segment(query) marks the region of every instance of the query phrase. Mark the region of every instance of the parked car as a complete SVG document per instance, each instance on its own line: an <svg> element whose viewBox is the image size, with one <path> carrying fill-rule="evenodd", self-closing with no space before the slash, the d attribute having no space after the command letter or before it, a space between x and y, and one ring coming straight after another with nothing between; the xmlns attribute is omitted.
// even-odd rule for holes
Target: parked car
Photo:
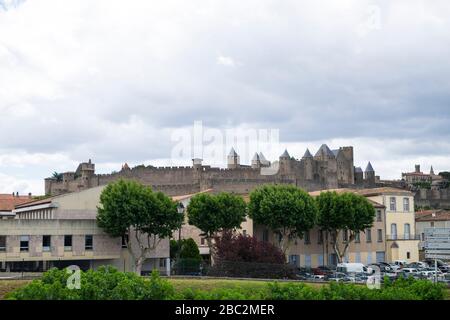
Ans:
<svg viewBox="0 0 450 320"><path fill-rule="evenodd" d="M405 260L396 260L392 263L395 265L399 266L401 268L405 267L407 265L407 261Z"/></svg>
<svg viewBox="0 0 450 320"><path fill-rule="evenodd" d="M364 264L360 263L340 263L342 264L338 264L336 271L342 273L367 273L368 271L367 267Z"/></svg>
<svg viewBox="0 0 450 320"><path fill-rule="evenodd" d="M391 263L390 266L392 271L395 272L396 272L401 269L401 266L397 264Z"/></svg>
<svg viewBox="0 0 450 320"><path fill-rule="evenodd" d="M325 276L323 275L312 275L310 279L310 280L314 281L318 281L320 282L325 281Z"/></svg>
<svg viewBox="0 0 450 320"><path fill-rule="evenodd" d="M420 271L418 269L414 268L402 268L401 271L402 272L406 274L415 276L420 274Z"/></svg>
<svg viewBox="0 0 450 320"><path fill-rule="evenodd" d="M390 272L392 271L392 267L389 265L384 264L380 263L374 263L367 266L369 275L375 273L372 271L376 271L378 268L381 273ZM370 270L371 269L373 270Z"/></svg>
<svg viewBox="0 0 450 320"><path fill-rule="evenodd" d="M328 277L328 281L345 282L354 282L355 280L351 277L346 274L346 273L341 272L337 272L332 275L333 276Z"/></svg>
<svg viewBox="0 0 450 320"><path fill-rule="evenodd" d="M331 267L324 266L320 266L316 268L313 268L312 270L313 274L318 275L322 275L327 276L325 275L330 275L335 271L330 268Z"/></svg>
<svg viewBox="0 0 450 320"><path fill-rule="evenodd" d="M406 267L409 268L414 268L419 270L419 271L424 269L427 268L428 268L428 264L427 264L423 262L412 262L414 263L407 264Z"/></svg>

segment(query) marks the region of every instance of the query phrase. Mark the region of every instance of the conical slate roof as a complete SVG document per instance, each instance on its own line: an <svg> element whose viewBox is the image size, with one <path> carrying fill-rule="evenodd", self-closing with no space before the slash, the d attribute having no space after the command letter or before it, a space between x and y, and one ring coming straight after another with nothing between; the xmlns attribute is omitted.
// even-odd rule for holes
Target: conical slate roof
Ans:
<svg viewBox="0 0 450 320"><path fill-rule="evenodd" d="M356 167L355 169L355 173L363 173L363 171L361 167Z"/></svg>
<svg viewBox="0 0 450 320"><path fill-rule="evenodd" d="M311 154L309 149L307 149L303 157L304 158L312 158L313 157L312 154Z"/></svg>
<svg viewBox="0 0 450 320"><path fill-rule="evenodd" d="M230 156L234 156L232 157L237 156L237 154L234 148L232 147L230 152L229 155Z"/></svg>
<svg viewBox="0 0 450 320"><path fill-rule="evenodd" d="M287 148L282 155L281 154L280 158L290 158L290 156L287 150Z"/></svg>
<svg viewBox="0 0 450 320"><path fill-rule="evenodd" d="M369 162L366 168L365 172L375 172L370 162Z"/></svg>
<svg viewBox="0 0 450 320"><path fill-rule="evenodd" d="M255 153L254 157L253 157L252 161L260 161L260 157L258 153Z"/></svg>
<svg viewBox="0 0 450 320"><path fill-rule="evenodd" d="M321 156L322 153L327 156L334 158L335 156L334 154L326 144L323 144L317 152L315 156L317 156L315 157Z"/></svg>
<svg viewBox="0 0 450 320"><path fill-rule="evenodd" d="M267 160L261 151L259 154L259 157L260 161L264 162L268 161Z"/></svg>

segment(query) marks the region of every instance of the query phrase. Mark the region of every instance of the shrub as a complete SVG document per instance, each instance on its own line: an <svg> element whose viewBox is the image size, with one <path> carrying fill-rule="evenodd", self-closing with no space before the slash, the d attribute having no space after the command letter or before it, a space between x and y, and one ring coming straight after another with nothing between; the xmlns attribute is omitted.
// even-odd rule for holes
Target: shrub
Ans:
<svg viewBox="0 0 450 320"><path fill-rule="evenodd" d="M140 277L134 273L126 273L120 272L112 267L100 267L98 271L89 270L85 272L81 272L81 286L79 290L70 290L67 286L67 279L71 275L64 270L53 269L45 273L41 280L35 280L30 284L11 293L7 297L8 299L23 300L162 300L171 299L174 295L174 290L171 284L165 280L161 279L158 272L154 271L150 279Z"/></svg>

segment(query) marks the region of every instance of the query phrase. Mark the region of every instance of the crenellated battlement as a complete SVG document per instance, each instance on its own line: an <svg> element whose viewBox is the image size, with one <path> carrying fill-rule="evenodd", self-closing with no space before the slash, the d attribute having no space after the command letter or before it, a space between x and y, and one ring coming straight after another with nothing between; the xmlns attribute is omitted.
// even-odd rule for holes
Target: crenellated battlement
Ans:
<svg viewBox="0 0 450 320"><path fill-rule="evenodd" d="M290 156L287 150L277 159L273 162L266 160L262 153L256 153L250 165L241 165L239 156L233 148L228 157L227 167L213 167L203 164L201 159L193 159L193 166L150 166L140 165L130 168L125 162L120 171L104 174L95 174L95 165L91 161L80 164L76 171L63 173L60 180L53 178L45 179L45 192L50 195L77 191L101 185L105 185L118 179L134 179L155 189L171 195L179 195L198 192L203 188L211 188L217 191L246 192L262 184L274 183L285 184L292 184L308 190L316 190L320 188L337 188L343 185L366 185L375 184L375 173L370 162L365 171L354 166L353 147L344 147L334 150L329 149L327 145L322 145L314 156L307 150L302 158L297 159ZM262 174L262 169L276 164L277 170L271 175Z"/></svg>

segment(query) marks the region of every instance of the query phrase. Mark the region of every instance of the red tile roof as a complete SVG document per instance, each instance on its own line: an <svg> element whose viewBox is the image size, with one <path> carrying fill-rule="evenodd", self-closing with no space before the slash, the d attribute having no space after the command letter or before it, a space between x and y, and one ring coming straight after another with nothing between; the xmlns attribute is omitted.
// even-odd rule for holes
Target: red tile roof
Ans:
<svg viewBox="0 0 450 320"><path fill-rule="evenodd" d="M15 207L15 206L28 202L33 201L31 200L33 199L28 196L14 196L11 194L0 194L0 211L12 211Z"/></svg>
<svg viewBox="0 0 450 320"><path fill-rule="evenodd" d="M422 211L416 212L415 217L416 222L440 221L450 221L450 211L446 210L425 210L427 211Z"/></svg>

